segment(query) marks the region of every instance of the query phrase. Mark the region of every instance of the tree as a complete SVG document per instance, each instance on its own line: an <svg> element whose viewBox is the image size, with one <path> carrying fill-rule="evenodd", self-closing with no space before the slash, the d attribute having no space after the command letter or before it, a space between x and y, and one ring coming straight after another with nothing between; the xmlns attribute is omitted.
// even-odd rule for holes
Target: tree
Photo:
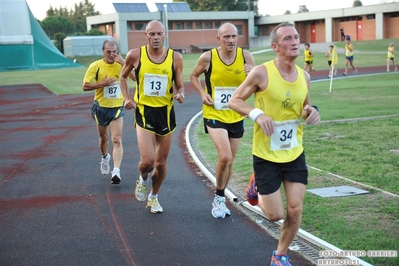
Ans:
<svg viewBox="0 0 399 266"><path fill-rule="evenodd" d="M173 0L173 2L187 2L187 3L192 11L248 11L246 10L254 11L258 15L258 0Z"/></svg>
<svg viewBox="0 0 399 266"><path fill-rule="evenodd" d="M290 10L286 10L284 14L284 15L291 14L291 11Z"/></svg>
<svg viewBox="0 0 399 266"><path fill-rule="evenodd" d="M355 7L362 6L362 2L359 0L355 0L353 3L353 7Z"/></svg>
<svg viewBox="0 0 399 266"><path fill-rule="evenodd" d="M43 29L49 37L50 39L54 39L56 33L63 33L67 35L75 32L76 28L73 22L64 17L55 15L57 16L53 16L47 17L43 20L40 23Z"/></svg>
<svg viewBox="0 0 399 266"><path fill-rule="evenodd" d="M69 11L66 7L53 8L52 5L46 12L47 17L45 19L56 16L64 18L68 20L74 24L74 31L70 32L64 32L65 25L61 25L57 23L55 25L51 25L51 32L47 32L50 26L41 24L41 25L48 35L51 36L56 32L64 33L69 34L75 33L75 35L79 33L79 34L87 32L86 18L87 16L100 15L100 12L94 10L94 5L88 0L84 0L74 6L74 10L70 9ZM62 27L58 29L53 29L56 25L60 25Z"/></svg>
<svg viewBox="0 0 399 266"><path fill-rule="evenodd" d="M309 11L306 6L307 5L301 5L300 4L298 13L302 13L309 12Z"/></svg>

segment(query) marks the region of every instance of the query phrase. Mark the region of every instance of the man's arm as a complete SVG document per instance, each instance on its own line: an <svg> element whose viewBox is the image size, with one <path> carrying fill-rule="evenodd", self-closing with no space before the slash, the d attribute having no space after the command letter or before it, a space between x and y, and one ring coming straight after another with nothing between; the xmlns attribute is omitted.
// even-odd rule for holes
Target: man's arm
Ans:
<svg viewBox="0 0 399 266"><path fill-rule="evenodd" d="M244 66L244 70L248 76L248 73L256 66L254 58L250 52L245 50L244 53L245 62L246 62Z"/></svg>
<svg viewBox="0 0 399 266"><path fill-rule="evenodd" d="M178 101L179 103L183 103L185 97L184 92L183 73L182 75L183 67L183 59L181 54L177 52L174 52L174 74L175 78L174 82L175 92L174 99Z"/></svg>
<svg viewBox="0 0 399 266"><path fill-rule="evenodd" d="M213 105L213 102L211 96L205 92L200 82L200 77L208 68L210 63L211 55L209 51L204 53L203 53L198 60L191 74L190 75L190 80L193 86L201 97L202 101L203 104L208 105Z"/></svg>
<svg viewBox="0 0 399 266"><path fill-rule="evenodd" d="M319 123L320 121L320 115L318 109L316 109L316 107L310 105L310 98L309 94L310 84L310 76L308 72L304 72L307 85L308 92L306 96L306 98L304 102L304 105L301 117L305 120L307 124L311 124L315 125Z"/></svg>
<svg viewBox="0 0 399 266"><path fill-rule="evenodd" d="M248 117L249 113L252 111L253 107L249 105L246 101L250 96L264 86L264 83L267 77L264 65L260 65L254 67L243 82L235 91L232 96L229 100L228 104L229 108L230 108L243 116ZM266 84L265 88L268 85Z"/></svg>
<svg viewBox="0 0 399 266"><path fill-rule="evenodd" d="M122 68L121 72L120 83L121 91L123 95L125 102L125 107L128 111L129 110L136 107L136 105L130 96L128 86L128 77L130 76L133 69L136 55L136 50L130 50L126 56L125 62Z"/></svg>
<svg viewBox="0 0 399 266"><path fill-rule="evenodd" d="M274 129L273 120L269 116L264 115L264 111L257 108L254 108L245 101L253 94L258 91L262 91L266 89L268 85L268 77L266 69L264 65L258 65L252 70L244 81L236 90L233 94L228 103L228 105L230 108L243 116L251 118L254 122L258 123L261 128L264 134L269 136L273 133Z"/></svg>

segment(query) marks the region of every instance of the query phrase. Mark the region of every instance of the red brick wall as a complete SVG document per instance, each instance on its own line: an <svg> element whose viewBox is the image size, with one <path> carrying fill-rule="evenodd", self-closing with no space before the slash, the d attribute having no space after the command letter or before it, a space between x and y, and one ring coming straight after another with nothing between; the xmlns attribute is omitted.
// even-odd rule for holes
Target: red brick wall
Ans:
<svg viewBox="0 0 399 266"><path fill-rule="evenodd" d="M384 38L399 38L399 17L390 17L389 14L385 14L384 17Z"/></svg>
<svg viewBox="0 0 399 266"><path fill-rule="evenodd" d="M322 42L326 42L325 21L323 20L321 21L316 22L316 41L317 43Z"/></svg>
<svg viewBox="0 0 399 266"><path fill-rule="evenodd" d="M368 20L366 16L364 16L362 22L362 28L363 40L375 40L376 38L376 21L377 20L373 19Z"/></svg>
<svg viewBox="0 0 399 266"><path fill-rule="evenodd" d="M191 53L192 46L201 47L217 47L219 44L216 39L217 35L217 29L192 29L188 30L169 30L168 34L169 40L169 47L176 49L185 49L185 52ZM145 37L144 31L128 31L128 50L147 44L147 41ZM248 46L248 32L247 25L246 21L239 20L241 21L230 21L236 25L241 25L241 35L238 40L238 46L245 48ZM220 21L221 24L226 21ZM193 26L195 27L195 23Z"/></svg>

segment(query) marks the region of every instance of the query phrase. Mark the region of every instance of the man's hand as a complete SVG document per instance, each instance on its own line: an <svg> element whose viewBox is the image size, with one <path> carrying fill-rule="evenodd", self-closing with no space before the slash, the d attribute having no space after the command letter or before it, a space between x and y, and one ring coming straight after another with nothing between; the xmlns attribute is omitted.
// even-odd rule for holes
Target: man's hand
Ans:
<svg viewBox="0 0 399 266"><path fill-rule="evenodd" d="M175 94L173 98L175 98L173 99L180 103L183 103L185 98L185 96L183 92L178 92L180 93Z"/></svg>
<svg viewBox="0 0 399 266"><path fill-rule="evenodd" d="M129 100L125 100L125 102L124 106L126 110L130 110L136 108L136 103L131 99L127 99Z"/></svg>

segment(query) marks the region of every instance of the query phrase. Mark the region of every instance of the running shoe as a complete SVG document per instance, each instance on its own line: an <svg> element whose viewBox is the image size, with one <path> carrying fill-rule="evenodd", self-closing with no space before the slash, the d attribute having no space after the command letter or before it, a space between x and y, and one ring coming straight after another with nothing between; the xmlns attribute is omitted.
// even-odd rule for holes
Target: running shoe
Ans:
<svg viewBox="0 0 399 266"><path fill-rule="evenodd" d="M120 169L118 168L114 168L112 172L111 184L119 184L121 181Z"/></svg>
<svg viewBox="0 0 399 266"><path fill-rule="evenodd" d="M331 76L329 75L326 77L331 78Z"/></svg>
<svg viewBox="0 0 399 266"><path fill-rule="evenodd" d="M227 208L225 204L224 209L226 217L227 216L231 216L231 212L230 209Z"/></svg>
<svg viewBox="0 0 399 266"><path fill-rule="evenodd" d="M148 184L143 184L145 183L141 182L140 177L139 180L136 181L135 194L136 199L139 201L145 201L147 197L148 189Z"/></svg>
<svg viewBox="0 0 399 266"><path fill-rule="evenodd" d="M343 76L347 76L347 75L346 71L344 74L343 72Z"/></svg>
<svg viewBox="0 0 399 266"><path fill-rule="evenodd" d="M148 199L147 206L145 207L151 207L150 211L155 214L164 212L163 211L163 209L161 205L159 204L158 199L157 197L152 197Z"/></svg>
<svg viewBox="0 0 399 266"><path fill-rule="evenodd" d="M354 71L355 76L358 72L358 70L356 68Z"/></svg>
<svg viewBox="0 0 399 266"><path fill-rule="evenodd" d="M101 173L104 175L105 175L109 174L110 170L110 166L109 163L111 158L110 154L107 153L107 156L102 158L100 164Z"/></svg>
<svg viewBox="0 0 399 266"><path fill-rule="evenodd" d="M338 75L337 74L337 69L335 69L334 72L334 76Z"/></svg>
<svg viewBox="0 0 399 266"><path fill-rule="evenodd" d="M292 266L289 261L289 257L285 255L281 255L281 256L276 255L276 250L274 250L272 255L271 262L270 266Z"/></svg>
<svg viewBox="0 0 399 266"><path fill-rule="evenodd" d="M253 174L252 174L248 185L246 189L246 193L245 193L247 201L253 206L257 205L258 203L258 196L255 179L255 175Z"/></svg>
<svg viewBox="0 0 399 266"><path fill-rule="evenodd" d="M395 66L395 73L398 69L397 66L396 68Z"/></svg>
<svg viewBox="0 0 399 266"><path fill-rule="evenodd" d="M225 218L226 214L226 209L230 212L226 207L225 204L225 198L215 194L212 204L213 207L211 212L214 218L222 219Z"/></svg>

